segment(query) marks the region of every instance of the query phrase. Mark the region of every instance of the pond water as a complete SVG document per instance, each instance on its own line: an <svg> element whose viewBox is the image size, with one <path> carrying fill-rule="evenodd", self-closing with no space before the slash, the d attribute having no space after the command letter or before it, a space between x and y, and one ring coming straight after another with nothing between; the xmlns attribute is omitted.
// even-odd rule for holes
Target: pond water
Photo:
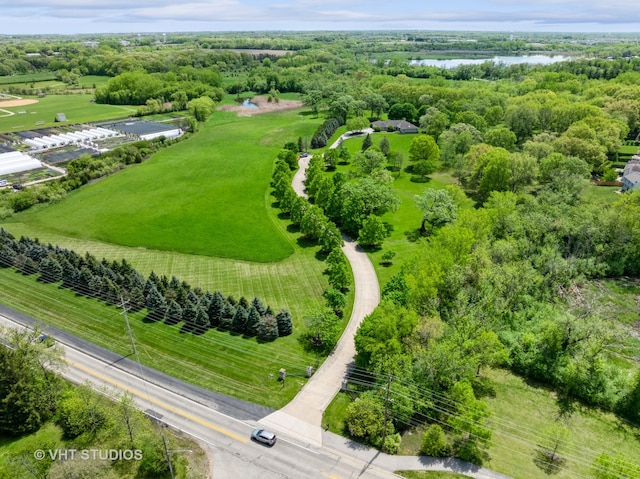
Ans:
<svg viewBox="0 0 640 479"><path fill-rule="evenodd" d="M495 56L491 58L477 59L448 59L444 60L436 59L431 59L411 60L409 64L423 66L433 66L445 69L452 69L462 65L478 65L487 62L492 62L496 64L501 64L507 66L524 63L531 64L538 64L545 65L565 61L570 61L572 57L560 55L527 55L525 56Z"/></svg>
<svg viewBox="0 0 640 479"><path fill-rule="evenodd" d="M254 103L251 102L251 99L248 99L248 98L244 100L242 104L243 107L254 108L258 108L258 105Z"/></svg>

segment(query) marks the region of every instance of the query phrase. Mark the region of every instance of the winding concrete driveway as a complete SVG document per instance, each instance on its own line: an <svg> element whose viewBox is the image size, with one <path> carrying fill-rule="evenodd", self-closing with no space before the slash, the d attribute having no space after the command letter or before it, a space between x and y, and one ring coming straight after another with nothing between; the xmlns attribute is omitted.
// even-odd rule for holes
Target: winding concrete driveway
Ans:
<svg viewBox="0 0 640 479"><path fill-rule="evenodd" d="M352 313L346 328L334 351L325 361L291 402L284 407L261 420L259 424L284 432L291 437L315 447L321 447L323 443L322 436L322 418L323 412L340 389L355 355L354 336L362 320L376 308L380 300L380 289L374 268L365 252L349 237L343 234L344 244L342 249L351 265L354 278L355 297ZM292 181L292 186L298 195L306 197L303 180L311 157L299 158L299 168Z"/></svg>
<svg viewBox="0 0 640 479"><path fill-rule="evenodd" d="M354 336L362 320L376 308L380 300L380 291L376 273L368 257L352 239L343 234L344 244L342 249L350 263L353 272L355 295L353 310L348 324L334 351L291 402L284 407L258 421L261 426L274 429L278 432L313 448L321 448L329 449L347 457L355 457L367 463L361 473L371 466L375 466L393 473L398 470L426 470L455 472L476 479L510 479L509 477L455 458L436 458L421 456L401 456L389 455L355 442L322 429L322 418L323 412L340 389L355 356ZM292 180L292 186L298 195L307 197L304 185L305 174L311 157L299 158L299 168ZM344 134L330 148L336 148L343 139L355 136Z"/></svg>

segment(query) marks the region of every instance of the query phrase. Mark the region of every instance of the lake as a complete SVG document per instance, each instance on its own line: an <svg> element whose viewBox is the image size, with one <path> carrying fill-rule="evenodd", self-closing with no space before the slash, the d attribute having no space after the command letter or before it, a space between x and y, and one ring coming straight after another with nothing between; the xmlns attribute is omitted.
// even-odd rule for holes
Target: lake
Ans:
<svg viewBox="0 0 640 479"><path fill-rule="evenodd" d="M445 69L452 69L462 65L478 65L487 62L492 62L496 64L501 64L506 66L523 63L532 64L538 64L545 65L559 62L572 60L572 57L560 55L528 55L524 56L495 56L491 58L477 59L448 59L444 60L438 59L431 59L411 60L410 65L429 66L433 66Z"/></svg>

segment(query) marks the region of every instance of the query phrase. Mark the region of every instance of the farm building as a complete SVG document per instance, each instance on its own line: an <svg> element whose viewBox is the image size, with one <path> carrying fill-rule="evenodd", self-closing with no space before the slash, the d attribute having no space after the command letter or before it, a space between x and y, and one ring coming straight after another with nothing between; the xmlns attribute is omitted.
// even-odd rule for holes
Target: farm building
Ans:
<svg viewBox="0 0 640 479"><path fill-rule="evenodd" d="M183 130L173 125L147 121L129 121L109 125L105 125L107 128L138 137L143 140L149 140L163 136L168 139L176 138L182 135Z"/></svg>
<svg viewBox="0 0 640 479"><path fill-rule="evenodd" d="M397 131L401 133L418 133L418 127L411 123L405 120L391 120L383 121L379 120L371 123L372 128L381 130L386 131L390 129L390 127Z"/></svg>
<svg viewBox="0 0 640 479"><path fill-rule="evenodd" d="M0 175L5 175L38 168L42 167L41 162L27 155L15 150L12 151L7 151L0 153Z"/></svg>

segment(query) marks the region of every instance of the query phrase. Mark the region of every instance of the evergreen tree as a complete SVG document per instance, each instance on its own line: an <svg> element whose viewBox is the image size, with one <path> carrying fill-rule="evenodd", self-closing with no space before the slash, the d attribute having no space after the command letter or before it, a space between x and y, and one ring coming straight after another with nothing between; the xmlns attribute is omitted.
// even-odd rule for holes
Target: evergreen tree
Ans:
<svg viewBox="0 0 640 479"><path fill-rule="evenodd" d="M171 325L177 323L182 320L182 309L178 303L174 300L171 300L168 305L166 313L166 322Z"/></svg>
<svg viewBox="0 0 640 479"><path fill-rule="evenodd" d="M367 134L363 141L361 149L361 151L365 151L372 146L373 146L373 141L370 135L371 134Z"/></svg>
<svg viewBox="0 0 640 479"><path fill-rule="evenodd" d="M149 316L155 320L160 320L164 315L166 307L166 301L164 297L160 294L155 285L152 282L150 287L149 292L146 296L146 307L149 312Z"/></svg>
<svg viewBox="0 0 640 479"><path fill-rule="evenodd" d="M232 319L231 327L232 331L239 333L243 333L245 329L245 322L246 324L248 314L246 309L239 304L236 309Z"/></svg>
<svg viewBox="0 0 640 479"><path fill-rule="evenodd" d="M141 310L145 305L145 298L142 289L138 287L133 287L129 292L128 300L130 309L135 312Z"/></svg>
<svg viewBox="0 0 640 479"><path fill-rule="evenodd" d="M243 307L246 310L248 310L249 306L250 306L248 300L243 296L242 295L238 301L238 305Z"/></svg>
<svg viewBox="0 0 640 479"><path fill-rule="evenodd" d="M42 260L39 267L40 275L39 279L46 283L55 283L61 281L63 276L63 272L62 267L59 262L55 257L49 257Z"/></svg>
<svg viewBox="0 0 640 479"><path fill-rule="evenodd" d="M0 246L0 268L5 268L12 267L14 258L16 255L14 251L5 245Z"/></svg>
<svg viewBox="0 0 640 479"><path fill-rule="evenodd" d="M251 336L256 336L260 329L262 321L261 317L259 313L255 307L251 306L249 309L245 326L244 331L246 335Z"/></svg>
<svg viewBox="0 0 640 479"><path fill-rule="evenodd" d="M232 327L233 321L236 311L235 307L229 303L225 303L223 313L221 317L219 326L221 329L230 330Z"/></svg>
<svg viewBox="0 0 640 479"><path fill-rule="evenodd" d="M387 136L383 136L383 137L379 144L380 151L386 156L389 154L390 150L390 144L388 139Z"/></svg>
<svg viewBox="0 0 640 479"><path fill-rule="evenodd" d="M199 301L199 299L197 295L191 290L189 290L187 294L187 300L193 304L193 305L197 305Z"/></svg>
<svg viewBox="0 0 640 479"><path fill-rule="evenodd" d="M263 303L256 297L255 296L251 303L251 307L252 306L256 309L260 316L261 316L265 315L266 309Z"/></svg>
<svg viewBox="0 0 640 479"><path fill-rule="evenodd" d="M158 280L158 278L156 274L152 271L149 276L145 283L143 292L146 298L146 295L147 297L152 286L155 286L157 290Z"/></svg>
<svg viewBox="0 0 640 479"><path fill-rule="evenodd" d="M203 306L196 306L196 315L194 319L194 329L197 334L202 334L207 331L210 323L209 318L205 309Z"/></svg>
<svg viewBox="0 0 640 479"><path fill-rule="evenodd" d="M258 340L266 342L274 341L279 335L278 328L278 324L275 318L271 315L265 315L260 325L258 333Z"/></svg>
<svg viewBox="0 0 640 479"><path fill-rule="evenodd" d="M287 336L293 334L293 328L292 319L291 315L289 311L285 309L281 309L276 316L276 320L278 332L279 336Z"/></svg>
<svg viewBox="0 0 640 479"><path fill-rule="evenodd" d="M224 296L217 290L213 295L212 299L209 305L208 311L207 311L210 323L210 327L216 327L220 324L224 310L226 302Z"/></svg>
<svg viewBox="0 0 640 479"><path fill-rule="evenodd" d="M182 312L182 317L185 323L190 329L194 329L197 312L197 306L193 303L188 300Z"/></svg>

